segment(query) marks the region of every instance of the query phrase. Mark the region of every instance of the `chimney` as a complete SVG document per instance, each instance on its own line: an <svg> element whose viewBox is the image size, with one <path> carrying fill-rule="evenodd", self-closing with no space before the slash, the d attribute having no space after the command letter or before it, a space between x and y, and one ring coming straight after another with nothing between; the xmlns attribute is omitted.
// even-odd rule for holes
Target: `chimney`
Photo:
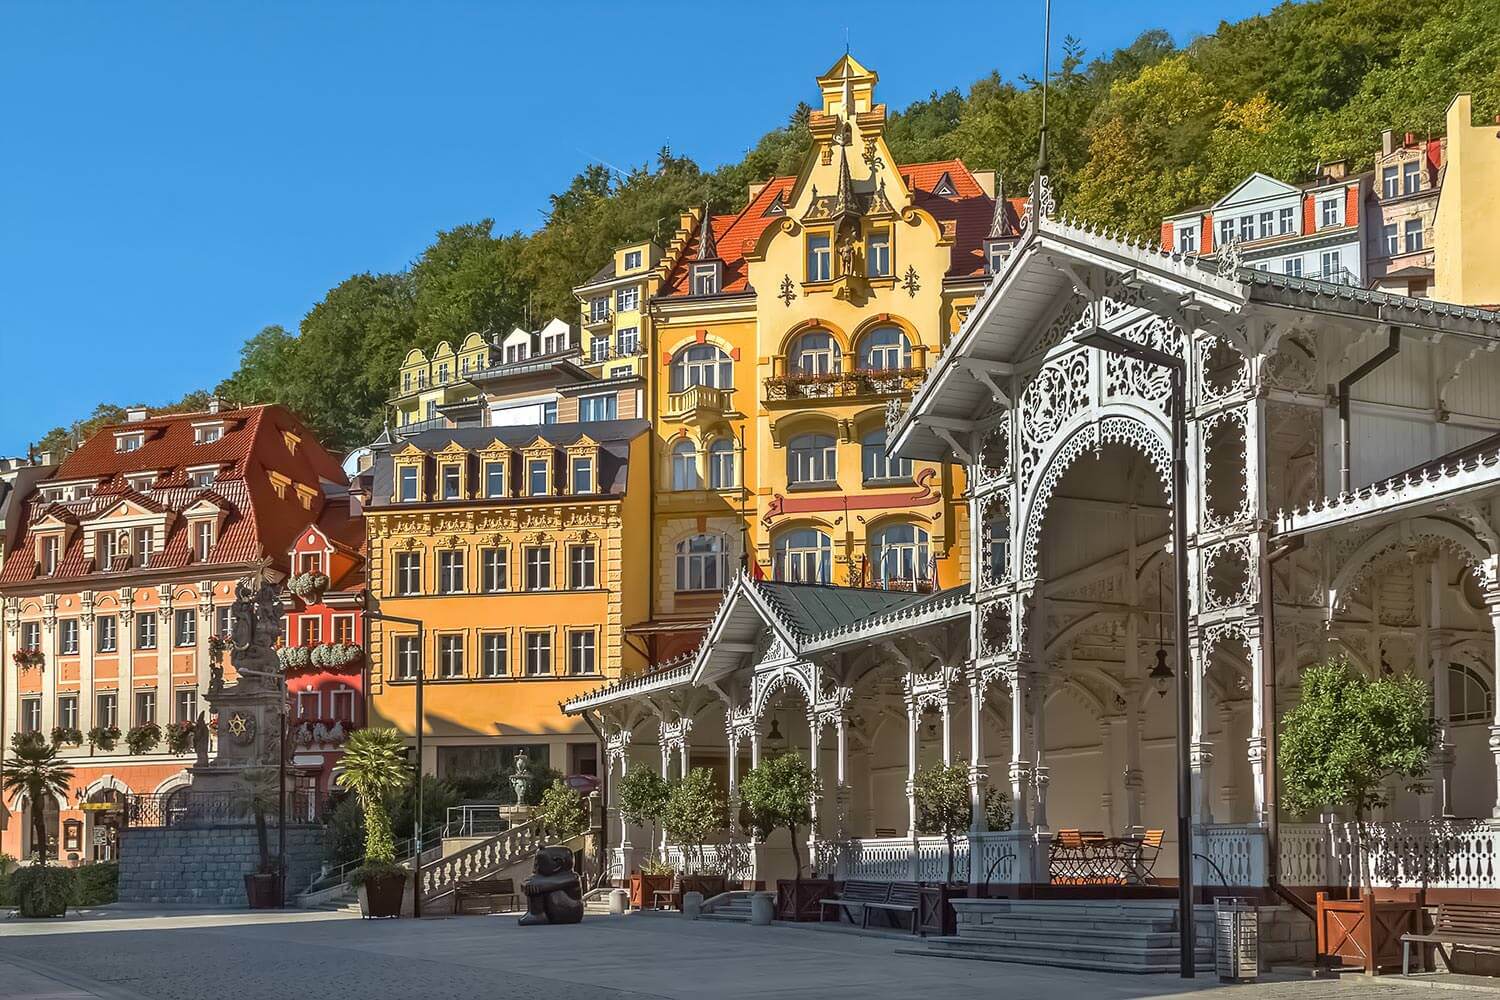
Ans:
<svg viewBox="0 0 1500 1000"><path fill-rule="evenodd" d="M1328 162L1322 165L1321 175L1324 180L1339 180L1344 179L1347 175L1348 165L1348 161L1342 159Z"/></svg>
<svg viewBox="0 0 1500 1000"><path fill-rule="evenodd" d="M1382 155L1388 155L1394 152L1394 131L1391 129L1385 129L1382 133Z"/></svg>
<svg viewBox="0 0 1500 1000"><path fill-rule="evenodd" d="M217 395L210 397L208 404L208 412L212 414L217 414L221 411L222 405L222 401Z"/></svg>
<svg viewBox="0 0 1500 1000"><path fill-rule="evenodd" d="M132 407L127 409L126 414L126 418L128 423L144 422L148 417L148 409L145 407Z"/></svg>
<svg viewBox="0 0 1500 1000"><path fill-rule="evenodd" d="M1404 147L1409 148L1415 145L1417 140L1416 134L1412 132L1406 132L1404 136Z"/></svg>

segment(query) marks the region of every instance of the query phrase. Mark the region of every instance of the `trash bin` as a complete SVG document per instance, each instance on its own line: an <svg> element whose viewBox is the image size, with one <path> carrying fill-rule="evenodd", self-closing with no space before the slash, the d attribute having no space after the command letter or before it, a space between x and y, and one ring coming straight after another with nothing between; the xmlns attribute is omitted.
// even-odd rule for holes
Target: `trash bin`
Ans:
<svg viewBox="0 0 1500 1000"><path fill-rule="evenodd" d="M1258 971L1259 933L1258 908L1253 898L1219 897L1215 902L1215 949L1217 974L1221 982L1250 982L1256 979Z"/></svg>

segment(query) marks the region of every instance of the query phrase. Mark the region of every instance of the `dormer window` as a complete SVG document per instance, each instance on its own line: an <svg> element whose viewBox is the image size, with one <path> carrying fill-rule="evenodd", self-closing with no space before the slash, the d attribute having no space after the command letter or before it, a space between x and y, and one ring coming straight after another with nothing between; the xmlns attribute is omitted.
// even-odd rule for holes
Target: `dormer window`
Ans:
<svg viewBox="0 0 1500 1000"><path fill-rule="evenodd" d="M543 340L543 353L548 354L557 353L568 349L568 334L566 331L560 333L547 335Z"/></svg>
<svg viewBox="0 0 1500 1000"><path fill-rule="evenodd" d="M112 530L105 530L95 533L95 564L105 570L113 569L119 557L119 536Z"/></svg>
<svg viewBox="0 0 1500 1000"><path fill-rule="evenodd" d="M220 440L224 433L224 424L218 422L194 425L194 444L199 445L209 444Z"/></svg>
<svg viewBox="0 0 1500 1000"><path fill-rule="evenodd" d="M154 533L152 528L148 526L134 528L132 543L132 550L135 557L135 564L139 567L150 567L154 553Z"/></svg>
<svg viewBox="0 0 1500 1000"><path fill-rule="evenodd" d="M1325 199L1321 203L1320 228L1329 228L1338 226L1342 224L1342 214L1340 210L1340 201L1338 197Z"/></svg>
<svg viewBox="0 0 1500 1000"><path fill-rule="evenodd" d="M201 562L207 560L214 544L215 536L215 526L212 520L205 520L195 523L193 529L193 545L195 558Z"/></svg>
<svg viewBox="0 0 1500 1000"><path fill-rule="evenodd" d="M524 344L512 344L505 347L505 358L508 363L513 363L523 361L528 357L528 346Z"/></svg>
<svg viewBox="0 0 1500 1000"><path fill-rule="evenodd" d="M415 502L419 500L419 469L414 465L399 466L397 472L397 501L402 502Z"/></svg>
<svg viewBox="0 0 1500 1000"><path fill-rule="evenodd" d="M188 470L188 475L193 487L206 488L215 480L218 470L217 466L193 468Z"/></svg>
<svg viewBox="0 0 1500 1000"><path fill-rule="evenodd" d="M986 244L987 268L991 275L999 273L1009 256L1010 246L1006 241L991 241Z"/></svg>
<svg viewBox="0 0 1500 1000"><path fill-rule="evenodd" d="M132 432L116 432L115 437L115 449L117 453L126 453L138 450L143 446L145 438L144 432L136 431Z"/></svg>
<svg viewBox="0 0 1500 1000"><path fill-rule="evenodd" d="M629 271L639 269L642 265L643 256L641 251L637 250L627 251L624 255L624 270Z"/></svg>
<svg viewBox="0 0 1500 1000"><path fill-rule="evenodd" d="M933 189L933 194L946 198L953 198L957 197L957 192L956 187L949 174L946 171L941 177Z"/></svg>
<svg viewBox="0 0 1500 1000"><path fill-rule="evenodd" d="M1177 249L1185 255L1197 252L1198 243L1196 226L1190 225L1178 227L1177 234Z"/></svg>
<svg viewBox="0 0 1500 1000"><path fill-rule="evenodd" d="M500 498L506 496L506 468L507 462L503 459L486 460L483 464L484 492L485 498Z"/></svg>
<svg viewBox="0 0 1500 1000"><path fill-rule="evenodd" d="M43 575L53 575L56 571L60 560L61 540L56 534L40 538L39 566Z"/></svg>
<svg viewBox="0 0 1500 1000"><path fill-rule="evenodd" d="M705 296L718 294L719 288L719 264L715 262L707 262L693 265L692 293L696 295Z"/></svg>
<svg viewBox="0 0 1500 1000"><path fill-rule="evenodd" d="M550 493L550 470L551 462L545 458L528 458L527 463L528 496L544 496Z"/></svg>
<svg viewBox="0 0 1500 1000"><path fill-rule="evenodd" d="M461 465L446 463L441 467L441 498L445 500L454 500L462 498L461 472Z"/></svg>
<svg viewBox="0 0 1500 1000"><path fill-rule="evenodd" d="M142 491L149 489L155 482L157 478L157 472L152 472L128 475L126 478L127 485L133 490Z"/></svg>
<svg viewBox="0 0 1500 1000"><path fill-rule="evenodd" d="M570 484L572 495L583 495L595 492L594 475L594 460L591 456L577 455L570 458Z"/></svg>
<svg viewBox="0 0 1500 1000"><path fill-rule="evenodd" d="M438 384L446 384L449 379L449 368L448 363L444 362L439 364L437 372L437 380Z"/></svg>

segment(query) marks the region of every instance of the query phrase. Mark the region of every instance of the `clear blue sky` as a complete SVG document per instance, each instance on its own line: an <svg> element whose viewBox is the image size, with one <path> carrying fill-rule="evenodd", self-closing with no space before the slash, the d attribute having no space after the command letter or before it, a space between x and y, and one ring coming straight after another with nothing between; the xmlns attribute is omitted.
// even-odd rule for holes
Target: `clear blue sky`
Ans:
<svg viewBox="0 0 1500 1000"><path fill-rule="evenodd" d="M233 370L242 340L272 322L291 329L328 288L353 272L398 269L421 251L435 231L489 216L503 229L537 227L547 199L591 159L625 167L647 161L664 142L709 167L731 160L815 92L812 80L841 54L848 26L853 54L880 73L879 97L892 108L998 70L1007 77L1040 73L1041 0L1012 4L855 3L825 8L805 2L632 4L296 3L78 3L0 0L0 370L0 455L16 454L51 427L85 415L99 402L162 402L213 384ZM1179 42L1272 5L1264 0L1127 4L1112 0L1055 0L1054 43L1072 32L1094 55L1129 43L1142 29L1164 26Z"/></svg>

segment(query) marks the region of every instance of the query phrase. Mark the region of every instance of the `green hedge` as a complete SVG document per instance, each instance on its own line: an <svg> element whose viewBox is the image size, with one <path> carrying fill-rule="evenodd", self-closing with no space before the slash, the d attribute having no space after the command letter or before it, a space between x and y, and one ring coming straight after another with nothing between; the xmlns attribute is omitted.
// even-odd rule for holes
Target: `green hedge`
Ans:
<svg viewBox="0 0 1500 1000"><path fill-rule="evenodd" d="M118 897L119 866L115 861L82 865L75 870L75 877L70 904L79 907L96 906L116 902Z"/></svg>
<svg viewBox="0 0 1500 1000"><path fill-rule="evenodd" d="M50 865L34 865L21 868L10 874L8 883L21 917L61 916L65 914L74 889L75 874L72 869Z"/></svg>

